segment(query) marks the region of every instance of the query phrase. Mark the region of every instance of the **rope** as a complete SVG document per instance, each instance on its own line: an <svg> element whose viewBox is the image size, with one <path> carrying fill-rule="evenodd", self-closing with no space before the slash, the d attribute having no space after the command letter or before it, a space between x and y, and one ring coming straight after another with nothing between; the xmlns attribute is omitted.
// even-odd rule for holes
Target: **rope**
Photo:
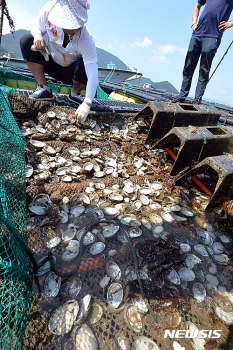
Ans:
<svg viewBox="0 0 233 350"><path fill-rule="evenodd" d="M225 56L228 52L228 51L233 43L233 40L228 47L226 51L216 67L214 71L208 80L206 84L203 89L199 95L197 99L197 101L199 101L202 95L203 95L207 85L211 79L212 77L215 73L217 69L223 60Z"/></svg>
<svg viewBox="0 0 233 350"><path fill-rule="evenodd" d="M205 145L206 143L207 145L207 140L204 134L200 131L201 134L204 138L201 150L200 151L197 162L199 162L203 149Z"/></svg>

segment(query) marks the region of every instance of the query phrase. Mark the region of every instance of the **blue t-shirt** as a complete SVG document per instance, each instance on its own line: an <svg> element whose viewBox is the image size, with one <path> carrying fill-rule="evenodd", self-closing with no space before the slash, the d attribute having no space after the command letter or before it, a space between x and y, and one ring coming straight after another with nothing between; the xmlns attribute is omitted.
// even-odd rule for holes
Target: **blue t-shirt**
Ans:
<svg viewBox="0 0 233 350"><path fill-rule="evenodd" d="M198 3L205 6L201 15L199 19L197 28L193 33L194 36L201 36L218 38L222 38L222 33L218 28L220 22L224 21L228 21L229 18L233 9L233 0L198 0Z"/></svg>

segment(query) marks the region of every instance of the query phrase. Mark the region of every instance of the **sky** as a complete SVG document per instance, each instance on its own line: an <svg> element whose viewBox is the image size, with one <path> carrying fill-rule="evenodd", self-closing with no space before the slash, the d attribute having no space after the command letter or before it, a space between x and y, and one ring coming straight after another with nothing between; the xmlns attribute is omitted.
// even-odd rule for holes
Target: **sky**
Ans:
<svg viewBox="0 0 233 350"><path fill-rule="evenodd" d="M140 0L89 0L90 4L87 26L92 33L97 47L108 51L123 61L132 71L135 67L145 77L157 82L168 81L179 91L182 80L182 72L185 58L192 32L191 26L192 22L192 14L196 1L178 0L180 1L169 0L165 1L151 0L144 1ZM222 102L233 106L233 44L229 51L208 84L204 98ZM9 12L13 19L16 29L30 29L30 22L38 14L40 9L47 1L43 0L38 1L24 0L7 0ZM219 48L212 64L211 75L233 39L233 27L225 31ZM198 65L193 80L189 96L194 96L198 75ZM5 17L3 28L3 35L10 32L9 26ZM233 21L233 13L229 19Z"/></svg>

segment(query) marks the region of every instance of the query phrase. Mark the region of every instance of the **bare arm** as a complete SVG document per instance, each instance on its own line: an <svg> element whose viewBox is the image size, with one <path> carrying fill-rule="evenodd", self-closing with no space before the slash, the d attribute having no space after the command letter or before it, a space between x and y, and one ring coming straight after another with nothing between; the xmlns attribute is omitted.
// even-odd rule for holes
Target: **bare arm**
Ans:
<svg viewBox="0 0 233 350"><path fill-rule="evenodd" d="M201 4L197 3L196 4L193 11L192 18L192 29L195 30L197 26L198 22L197 22L200 10L202 6Z"/></svg>
<svg viewBox="0 0 233 350"><path fill-rule="evenodd" d="M220 21L219 30L223 32L222 33L227 29L232 27L233 25L233 21L225 22L227 21L222 21L221 23Z"/></svg>

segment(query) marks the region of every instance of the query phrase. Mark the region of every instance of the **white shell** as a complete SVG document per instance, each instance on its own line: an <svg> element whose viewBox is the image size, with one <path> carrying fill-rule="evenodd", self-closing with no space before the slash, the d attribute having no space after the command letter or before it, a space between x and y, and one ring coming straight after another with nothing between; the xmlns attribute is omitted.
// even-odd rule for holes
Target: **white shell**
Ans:
<svg viewBox="0 0 233 350"><path fill-rule="evenodd" d="M68 227L64 232L63 231L62 238L65 242L70 240L76 235L77 231L75 227L73 226Z"/></svg>
<svg viewBox="0 0 233 350"><path fill-rule="evenodd" d="M177 215L173 215L174 220L182 222L183 221L187 221L187 218L182 217Z"/></svg>
<svg viewBox="0 0 233 350"><path fill-rule="evenodd" d="M194 298L197 300L197 303L201 303L205 298L206 296L206 292L205 288L201 283L197 282L198 283L194 283L192 289Z"/></svg>
<svg viewBox="0 0 233 350"><path fill-rule="evenodd" d="M46 295L51 297L55 297L58 293L61 285L61 277L56 276L53 271L46 277L44 284L44 290Z"/></svg>
<svg viewBox="0 0 233 350"><path fill-rule="evenodd" d="M55 247L60 243L61 239L60 237L56 237L51 239L46 243L46 246L50 249Z"/></svg>
<svg viewBox="0 0 233 350"><path fill-rule="evenodd" d="M90 253L93 255L96 255L102 253L105 248L105 244L102 242L98 242L94 244L93 244L90 249Z"/></svg>
<svg viewBox="0 0 233 350"><path fill-rule="evenodd" d="M216 310L216 313L219 317L221 319L227 324L229 324L227 325L233 324L233 312L228 312L224 311L221 307L216 307L215 312Z"/></svg>
<svg viewBox="0 0 233 350"><path fill-rule="evenodd" d="M31 204L30 202L29 209L30 211L37 215L45 215L48 209L48 207L45 203L39 202L32 202Z"/></svg>
<svg viewBox="0 0 233 350"><path fill-rule="evenodd" d="M132 304L137 308L140 313L145 314L148 312L148 308L145 302L142 297L143 296L138 296L136 297L131 299Z"/></svg>
<svg viewBox="0 0 233 350"><path fill-rule="evenodd" d="M173 216L168 212L163 211L161 214L162 218L166 221L169 222L173 222L174 220Z"/></svg>
<svg viewBox="0 0 233 350"><path fill-rule="evenodd" d="M181 210L181 212L183 215L191 217L195 215L194 214L186 208L184 207L182 207Z"/></svg>
<svg viewBox="0 0 233 350"><path fill-rule="evenodd" d="M105 172L101 171L98 171L94 173L94 176L98 178L104 177L105 176Z"/></svg>
<svg viewBox="0 0 233 350"><path fill-rule="evenodd" d="M137 332L141 332L142 328L142 322L140 314L137 309L137 308L132 305L128 305L127 309L126 310L126 319L130 326L133 330L133 331Z"/></svg>
<svg viewBox="0 0 233 350"><path fill-rule="evenodd" d="M49 171L44 171L40 173L39 174L34 176L35 179L44 181L48 179L50 176L51 175Z"/></svg>
<svg viewBox="0 0 233 350"><path fill-rule="evenodd" d="M68 149L68 151L71 155L76 156L78 157L80 154L80 152L77 148L71 147Z"/></svg>
<svg viewBox="0 0 233 350"><path fill-rule="evenodd" d="M140 201L141 201L143 205L147 205L151 202L150 201L148 197L144 195L140 195Z"/></svg>
<svg viewBox="0 0 233 350"><path fill-rule="evenodd" d="M210 283L217 287L219 283L218 279L214 276L210 274L206 274L206 280Z"/></svg>
<svg viewBox="0 0 233 350"><path fill-rule="evenodd" d="M112 308L117 309L121 304L123 300L123 287L121 283L117 282L115 282L110 285L107 292L107 299L109 304Z"/></svg>
<svg viewBox="0 0 233 350"><path fill-rule="evenodd" d="M152 192L151 188L147 187L142 187L139 189L139 193L143 195L148 195L152 194Z"/></svg>
<svg viewBox="0 0 233 350"><path fill-rule="evenodd" d="M66 175L69 170L69 168L65 167L63 167L56 170L56 175L58 176L62 176Z"/></svg>
<svg viewBox="0 0 233 350"><path fill-rule="evenodd" d="M199 244L198 244L194 246L194 250L200 254L200 255L204 256L208 256L208 253L204 246L205 245Z"/></svg>
<svg viewBox="0 0 233 350"><path fill-rule="evenodd" d="M104 213L107 215L112 216L116 216L118 212L118 210L114 207L107 207L103 209Z"/></svg>
<svg viewBox="0 0 233 350"><path fill-rule="evenodd" d="M187 253L191 251L191 249L190 245L186 244L180 244L180 253Z"/></svg>
<svg viewBox="0 0 233 350"><path fill-rule="evenodd" d="M70 218L73 218L78 217L85 211L85 207L81 205L76 205L78 206L71 207L70 210Z"/></svg>
<svg viewBox="0 0 233 350"><path fill-rule="evenodd" d="M28 165L25 167L25 174L26 178L32 177L30 176L33 174L33 170L34 171L32 166Z"/></svg>
<svg viewBox="0 0 233 350"><path fill-rule="evenodd" d="M71 166L70 169L71 172L76 174L77 173L81 173L79 172L83 169L81 167L77 165L78 166Z"/></svg>
<svg viewBox="0 0 233 350"><path fill-rule="evenodd" d="M136 227L141 226L141 222L139 221L135 215L132 215L128 214L130 215L125 215L121 217L120 222L125 225L129 226L133 226Z"/></svg>
<svg viewBox="0 0 233 350"><path fill-rule="evenodd" d="M99 284L101 288L105 288L108 284L110 280L110 277L106 275L100 280Z"/></svg>
<svg viewBox="0 0 233 350"><path fill-rule="evenodd" d="M214 259L220 263L223 264L228 264L230 260L228 256L225 254L221 254L219 255L214 255Z"/></svg>
<svg viewBox="0 0 233 350"><path fill-rule="evenodd" d="M104 189L105 188L105 184L102 182L95 182L94 185L96 189Z"/></svg>
<svg viewBox="0 0 233 350"><path fill-rule="evenodd" d="M78 326L74 328L73 332L73 336L74 346L75 346L74 350L96 350L98 349L98 345L95 337L94 334L90 328L85 324L84 324L80 327Z"/></svg>
<svg viewBox="0 0 233 350"><path fill-rule="evenodd" d="M50 146L46 145L43 147L43 151L48 154L51 155L57 154L56 153L55 149Z"/></svg>
<svg viewBox="0 0 233 350"><path fill-rule="evenodd" d="M90 204L90 199L86 194L82 194L82 200L84 204Z"/></svg>
<svg viewBox="0 0 233 350"><path fill-rule="evenodd" d="M153 229L152 228L152 226L150 222L147 218L142 218L141 221L143 226L144 226L149 230Z"/></svg>
<svg viewBox="0 0 233 350"><path fill-rule="evenodd" d="M122 202L124 198L122 195L114 193L112 193L109 195L109 199L115 202Z"/></svg>
<svg viewBox="0 0 233 350"><path fill-rule="evenodd" d="M138 337L134 344L135 350L160 350L158 346L153 341L148 338L144 336Z"/></svg>
<svg viewBox="0 0 233 350"><path fill-rule="evenodd" d="M136 227L133 228L132 228L128 231L128 235L132 238L138 237L142 235L142 230L140 228Z"/></svg>
<svg viewBox="0 0 233 350"><path fill-rule="evenodd" d="M219 242L215 242L212 247L214 254L222 254L224 250L224 246L220 243Z"/></svg>
<svg viewBox="0 0 233 350"><path fill-rule="evenodd" d="M90 310L91 302L91 296L92 295L88 294L82 299L81 304L79 311L78 318L77 316L77 321L75 323L79 324L81 320L83 320L85 319L87 315Z"/></svg>
<svg viewBox="0 0 233 350"><path fill-rule="evenodd" d="M108 253L108 254L111 258L113 256L118 252L116 250L110 250Z"/></svg>
<svg viewBox="0 0 233 350"><path fill-rule="evenodd" d="M39 148L43 148L46 144L44 142L37 140L30 140L30 142L34 147Z"/></svg>
<svg viewBox="0 0 233 350"><path fill-rule="evenodd" d="M115 280L119 281L121 278L121 270L119 266L114 262L109 262L108 264L107 262L106 270L109 276L114 280Z"/></svg>
<svg viewBox="0 0 233 350"><path fill-rule="evenodd" d="M73 259L79 254L79 250L72 250L74 249L70 250L66 249L63 253L62 256L62 260L65 261L69 261Z"/></svg>
<svg viewBox="0 0 233 350"><path fill-rule="evenodd" d="M79 293L81 289L82 285L82 282L80 278L75 278L77 279L73 279L69 284L67 288L68 292L71 297L76 297Z"/></svg>
<svg viewBox="0 0 233 350"><path fill-rule="evenodd" d="M55 311L55 312L50 319L49 322L48 328L51 333L59 335L63 335L69 332L70 331L77 316L79 310L79 306L77 301L75 300L69 300Z"/></svg>
<svg viewBox="0 0 233 350"><path fill-rule="evenodd" d="M91 232L87 232L83 240L83 245L87 245L91 244L95 241L95 237L94 236ZM82 236L84 233L86 229L84 228L85 229L81 229L77 232L76 236L79 241L81 241Z"/></svg>
<svg viewBox="0 0 233 350"><path fill-rule="evenodd" d="M71 182L72 181L72 177L68 175L66 175L62 177L62 181L65 182Z"/></svg>
<svg viewBox="0 0 233 350"><path fill-rule="evenodd" d="M133 203L133 207L134 207L136 211L140 210L142 206L142 202L139 200L138 200Z"/></svg>
<svg viewBox="0 0 233 350"><path fill-rule="evenodd" d="M200 259L196 256L193 254L189 254L186 258L185 262L188 268L191 269L193 268L195 264L197 264L201 263L201 259Z"/></svg>
<svg viewBox="0 0 233 350"><path fill-rule="evenodd" d="M55 118L56 114L54 113L56 112L51 111L47 112L47 114L48 118L52 118L51 119Z"/></svg>
<svg viewBox="0 0 233 350"><path fill-rule="evenodd" d="M107 238L107 237L111 237L115 235L118 231L119 230L119 226L107 226L106 228L105 226L102 232L103 236Z"/></svg>
<svg viewBox="0 0 233 350"><path fill-rule="evenodd" d="M65 158L60 156L56 156L55 158L55 162L59 165L65 164L67 162L67 158L66 160Z"/></svg>
<svg viewBox="0 0 233 350"><path fill-rule="evenodd" d="M167 276L167 277L170 281L171 282L174 284L179 285L181 282L180 278L176 271L173 269L171 269Z"/></svg>
<svg viewBox="0 0 233 350"><path fill-rule="evenodd" d="M159 237L160 233L164 232L163 231L163 226L159 225L154 225L156 226L153 226L152 230L153 234L155 237Z"/></svg>
<svg viewBox="0 0 233 350"><path fill-rule="evenodd" d="M163 223L163 219L158 215L155 213L151 213L149 216L149 217L152 222L153 223L159 225L161 225Z"/></svg>
<svg viewBox="0 0 233 350"><path fill-rule="evenodd" d="M179 275L182 280L187 281L193 281L195 279L195 275L193 271L190 269L183 267L185 268L181 268L178 272Z"/></svg>
<svg viewBox="0 0 233 350"><path fill-rule="evenodd" d="M84 170L90 172L93 168L93 164L90 162L88 162L84 164L83 167Z"/></svg>
<svg viewBox="0 0 233 350"><path fill-rule="evenodd" d="M199 338L198 337L196 338L190 339L190 341L194 350L205 350L205 348L204 346L206 343L205 339ZM190 331L191 334L197 334L198 336L199 329L191 322L187 322L186 325L186 329Z"/></svg>

